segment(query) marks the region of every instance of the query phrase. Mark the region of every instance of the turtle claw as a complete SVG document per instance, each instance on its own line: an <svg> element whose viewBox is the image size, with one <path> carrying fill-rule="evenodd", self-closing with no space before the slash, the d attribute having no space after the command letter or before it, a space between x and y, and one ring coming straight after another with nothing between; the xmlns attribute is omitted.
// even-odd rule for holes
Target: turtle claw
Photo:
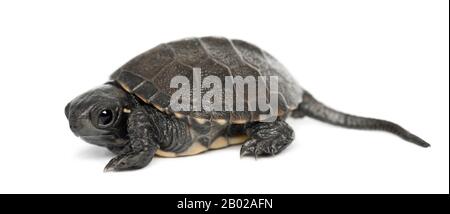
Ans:
<svg viewBox="0 0 450 214"><path fill-rule="evenodd" d="M254 155L256 160L258 153L257 148L257 144L256 140L252 139L251 139L244 143L245 144L241 147L240 151L240 155L241 157L253 155Z"/></svg>
<svg viewBox="0 0 450 214"><path fill-rule="evenodd" d="M257 160L260 155L264 155L263 149L262 149L261 145L262 143L255 140L256 139L251 139L244 143L244 144L241 148L240 153L241 157L246 156L254 156L255 160Z"/></svg>
<svg viewBox="0 0 450 214"><path fill-rule="evenodd" d="M108 167L109 163L107 166L106 165L103 171L106 173L109 172L114 172L115 171L113 167L109 166Z"/></svg>
<svg viewBox="0 0 450 214"><path fill-rule="evenodd" d="M244 158L242 157L246 156L247 152L241 148L240 153L240 158Z"/></svg>
<svg viewBox="0 0 450 214"><path fill-rule="evenodd" d="M294 135L293 131L285 121L278 120L272 123L258 123L250 124L246 129L247 135L251 137L242 145L240 152L241 156L252 156L256 159L261 156L273 156L279 153L283 150L293 141Z"/></svg>
<svg viewBox="0 0 450 214"><path fill-rule="evenodd" d="M105 172L111 172L116 171L123 170L124 161L120 159L124 159L122 157L118 156L109 161L109 163L105 166L104 171ZM119 166L122 165L122 167Z"/></svg>
<svg viewBox="0 0 450 214"><path fill-rule="evenodd" d="M274 156L282 151L289 143L285 143L284 141L272 140L265 140L257 141L252 139L244 143L242 147L241 148L240 153L241 157L246 156L254 156L255 160L256 160L261 156Z"/></svg>
<svg viewBox="0 0 450 214"><path fill-rule="evenodd" d="M240 158L242 158L246 156L254 155L256 161L257 157L257 153L255 153L251 151L247 150L242 147L241 146L240 154Z"/></svg>
<svg viewBox="0 0 450 214"><path fill-rule="evenodd" d="M134 152L126 153L119 155L112 159L110 161L104 168L104 172L129 170L142 168L149 164L152 158L146 151L142 151L140 152Z"/></svg>

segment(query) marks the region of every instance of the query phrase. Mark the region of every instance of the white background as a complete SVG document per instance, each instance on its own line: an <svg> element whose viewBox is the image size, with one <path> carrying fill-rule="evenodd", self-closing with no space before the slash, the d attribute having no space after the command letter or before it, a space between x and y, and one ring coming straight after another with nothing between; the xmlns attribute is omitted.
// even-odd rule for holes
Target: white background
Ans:
<svg viewBox="0 0 450 214"><path fill-rule="evenodd" d="M0 103L0 193L449 193L449 1L324 1L151 1L26 1L16 0L0 2ZM66 103L79 94L106 81L112 72L134 56L161 43L186 37L216 35L247 40L265 49L284 63L301 85L326 104L350 113L387 119L397 122L431 143L433 147L426 149L413 145L387 133L342 129L309 119L288 120L296 132L295 142L279 156L265 159L239 158L239 146L190 157L173 159L155 158L151 164L143 170L121 173L103 173L103 166L114 156L105 149L85 143L71 133L63 111Z"/></svg>

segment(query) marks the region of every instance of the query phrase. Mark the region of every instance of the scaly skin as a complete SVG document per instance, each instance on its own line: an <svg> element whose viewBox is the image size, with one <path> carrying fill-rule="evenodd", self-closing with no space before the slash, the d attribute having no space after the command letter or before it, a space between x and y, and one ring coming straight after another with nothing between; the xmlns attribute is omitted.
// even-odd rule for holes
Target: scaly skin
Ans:
<svg viewBox="0 0 450 214"><path fill-rule="evenodd" d="M185 150L193 143L186 123L172 116L163 113L151 106L138 104L132 109L128 119L127 126L129 142L117 157L113 158L105 167L105 171L118 171L143 168L149 164L154 156L156 151L161 148L166 151L175 152L180 152Z"/></svg>
<svg viewBox="0 0 450 214"><path fill-rule="evenodd" d="M285 121L279 119L274 122L266 123L268 122L261 122L251 123L246 126L246 134L251 137L243 145L240 150L241 156L247 155L256 157L260 156L269 155L275 155L279 153L285 149L294 139L294 133L292 129Z"/></svg>
<svg viewBox="0 0 450 214"><path fill-rule="evenodd" d="M76 98L66 106L65 112L73 132L87 142L106 147L118 155L105 166L105 171L118 171L143 168L149 164L159 148L168 152L179 153L185 151L192 145L193 141L187 120L179 119L174 116L160 111L151 105L142 102L134 96L128 93L115 83L107 83ZM243 145L241 149L241 155L259 156L274 155L278 154L286 148L294 139L294 133L291 127L285 122L284 117L272 122L253 122L228 126L227 136L246 134L249 138ZM313 98L309 93L305 92L303 96L303 102L291 113L293 117L309 116L325 122L349 128L383 130L397 135L408 141L427 148L429 144L396 124L388 121L355 116L337 111L325 106Z"/></svg>
<svg viewBox="0 0 450 214"><path fill-rule="evenodd" d="M331 124L348 128L358 129L373 130L377 130L386 131L394 134L402 138L407 141L423 147L429 147L430 145L422 139L415 135L411 133L399 125L389 121L371 118L357 116L344 113L335 110L326 106L315 99L312 95L307 92L305 92L303 96L303 102L299 105L298 109L294 111L293 115L300 117L305 115L322 121Z"/></svg>

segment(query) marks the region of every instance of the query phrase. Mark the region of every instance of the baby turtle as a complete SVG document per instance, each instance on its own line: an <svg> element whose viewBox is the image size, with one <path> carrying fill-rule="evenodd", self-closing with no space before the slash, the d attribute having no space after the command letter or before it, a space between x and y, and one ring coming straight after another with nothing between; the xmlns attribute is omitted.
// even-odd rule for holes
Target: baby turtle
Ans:
<svg viewBox="0 0 450 214"><path fill-rule="evenodd" d="M361 117L343 113L332 109L319 102L309 93L301 88L288 72L274 57L257 47L244 41L215 37L203 37L201 38L191 38L162 44L136 57L121 67L111 75L110 81L75 98L65 108L65 114L75 135L90 143L106 147L118 155L105 166L105 171L116 171L142 168L149 164L154 156L175 157L193 155L210 150L243 143L240 151L241 155L262 156L278 154L294 140L294 130L284 121L287 116L298 118L308 116L332 124L349 128L388 131L408 141L423 147L429 147L428 143L394 123L383 120ZM249 107L237 111L234 103L231 110L208 111L203 108L199 110L173 110L170 100L177 88L171 87L171 80L178 75L193 81L195 68L201 69L201 77L215 76L223 83L227 77L251 77L278 76L278 88L275 94L264 85L264 89L278 100L275 119L263 120L263 111L253 111ZM235 100L237 92L229 94L223 92L223 100ZM251 95L245 94L244 103L249 104ZM187 91L192 95L196 92L193 89ZM205 96L206 90L200 90L201 94Z"/></svg>

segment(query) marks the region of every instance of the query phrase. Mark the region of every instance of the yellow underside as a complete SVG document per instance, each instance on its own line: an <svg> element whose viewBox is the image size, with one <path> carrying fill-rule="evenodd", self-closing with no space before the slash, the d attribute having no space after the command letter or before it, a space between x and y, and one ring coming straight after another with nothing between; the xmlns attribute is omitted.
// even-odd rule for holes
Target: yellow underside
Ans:
<svg viewBox="0 0 450 214"><path fill-rule="evenodd" d="M161 150L160 149L156 151L156 155L162 157L176 157L189 156L199 154L209 150L218 149L219 149L233 145L241 144L247 140L249 136L245 135L238 135L240 136L230 137L219 137L215 140L213 142L208 148L197 142L194 142L186 151L179 153L169 152Z"/></svg>

